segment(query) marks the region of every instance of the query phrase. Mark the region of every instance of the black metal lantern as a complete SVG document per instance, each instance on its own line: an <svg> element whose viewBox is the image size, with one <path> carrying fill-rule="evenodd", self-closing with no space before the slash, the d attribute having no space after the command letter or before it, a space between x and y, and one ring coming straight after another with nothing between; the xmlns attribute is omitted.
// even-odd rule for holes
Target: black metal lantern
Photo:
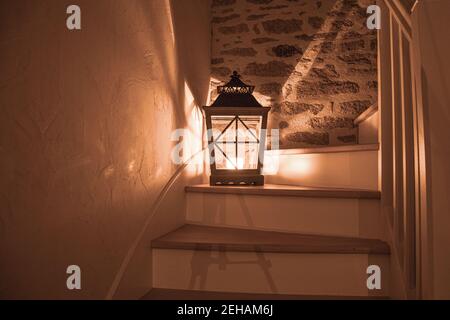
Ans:
<svg viewBox="0 0 450 320"><path fill-rule="evenodd" d="M211 172L210 185L264 185L263 167L268 113L271 108L262 106L253 96L254 86L245 85L241 80L236 70L231 77L231 81L224 86L218 87L218 99L210 106L203 107L206 117Z"/></svg>

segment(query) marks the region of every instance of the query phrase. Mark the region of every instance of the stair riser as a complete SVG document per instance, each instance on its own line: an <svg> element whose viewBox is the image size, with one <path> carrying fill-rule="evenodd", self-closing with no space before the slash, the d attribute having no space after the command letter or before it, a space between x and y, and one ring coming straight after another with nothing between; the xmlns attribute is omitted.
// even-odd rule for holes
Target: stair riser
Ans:
<svg viewBox="0 0 450 320"><path fill-rule="evenodd" d="M278 166L275 165L275 169L270 166L271 152L267 155L266 183L277 184L299 185L315 187L357 188L361 189L378 190L378 151L361 151L357 152L349 152L314 154L281 155L274 158L278 160Z"/></svg>
<svg viewBox="0 0 450 320"><path fill-rule="evenodd" d="M231 226L250 229L315 234L321 234L354 237L383 239L382 231L382 223L379 210L379 200L359 199L316 198L294 197L287 197L244 195L193 193L187 193L187 221L191 223L215 226Z"/></svg>
<svg viewBox="0 0 450 320"><path fill-rule="evenodd" d="M260 293L298 294L307 295L370 296L380 296L387 295L389 291L388 277L389 259L387 255L341 254L298 254L230 252L153 249L153 286L159 288L187 290L201 290L227 292ZM379 265L382 271L381 280L382 289L368 291L367 286L367 277L366 270L369 265Z"/></svg>

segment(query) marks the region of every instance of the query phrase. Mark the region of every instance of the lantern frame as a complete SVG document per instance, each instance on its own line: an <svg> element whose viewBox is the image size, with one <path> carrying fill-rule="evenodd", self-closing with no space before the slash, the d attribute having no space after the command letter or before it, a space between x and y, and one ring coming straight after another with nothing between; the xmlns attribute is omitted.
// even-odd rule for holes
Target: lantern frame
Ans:
<svg viewBox="0 0 450 320"><path fill-rule="evenodd" d="M268 114L271 108L260 105L252 95L254 88L253 86L248 86L239 80L240 76L234 71L231 81L226 85L218 88L220 95L212 105L202 107L205 115L208 132L208 144L211 174L210 179L210 185L255 185L260 186L264 185L264 177L262 173L264 162L264 154L266 147L266 135L268 118ZM217 168L216 155L216 147L220 144L233 142L224 142L216 141L213 132L213 117L217 116L230 117L230 123L222 132L219 138L223 136L230 126L235 121L240 121L248 131L252 132L241 117L250 116L255 116L260 117L260 123L259 136L257 137L252 133L257 140L258 148L257 152L258 156L258 161L256 169L239 169L237 166L237 159L238 155L236 151L236 161L234 169L221 169ZM231 161L224 151L219 147L223 155L231 162ZM239 142L236 133L236 149Z"/></svg>

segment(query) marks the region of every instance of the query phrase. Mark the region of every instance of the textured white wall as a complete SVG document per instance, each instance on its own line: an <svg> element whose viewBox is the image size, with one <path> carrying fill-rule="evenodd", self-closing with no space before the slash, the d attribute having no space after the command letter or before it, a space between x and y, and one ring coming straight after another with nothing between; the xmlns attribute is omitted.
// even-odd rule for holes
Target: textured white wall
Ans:
<svg viewBox="0 0 450 320"><path fill-rule="evenodd" d="M195 20L193 14L179 15L179 7L196 12L209 12L209 0L190 1L188 7L183 0L77 0L82 12L82 31L66 30L66 1L50 0L45 1L20 0L0 2L1 35L0 50L0 182L0 298L104 298L127 252L141 229L158 194L177 168L170 160L170 153L174 143L169 140L173 129L196 126L190 119L194 104L203 105L207 100L209 81L209 17ZM82 268L82 291L69 292L66 288L66 267L73 263ZM163 229L180 222L183 217L183 198L173 200L176 208L167 216L158 220L156 228ZM188 34L176 26L187 23L197 32ZM186 103L186 88L192 92L195 103Z"/></svg>

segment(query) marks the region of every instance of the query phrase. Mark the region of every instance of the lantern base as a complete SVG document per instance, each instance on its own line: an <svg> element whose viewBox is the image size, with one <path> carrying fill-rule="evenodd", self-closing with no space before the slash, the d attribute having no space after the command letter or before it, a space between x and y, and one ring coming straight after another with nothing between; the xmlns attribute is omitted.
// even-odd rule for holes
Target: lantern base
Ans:
<svg viewBox="0 0 450 320"><path fill-rule="evenodd" d="M265 180L263 175L222 175L218 176L210 176L210 185L213 186L219 185L224 186L246 186L244 185L252 186L250 185L257 186L263 186Z"/></svg>

